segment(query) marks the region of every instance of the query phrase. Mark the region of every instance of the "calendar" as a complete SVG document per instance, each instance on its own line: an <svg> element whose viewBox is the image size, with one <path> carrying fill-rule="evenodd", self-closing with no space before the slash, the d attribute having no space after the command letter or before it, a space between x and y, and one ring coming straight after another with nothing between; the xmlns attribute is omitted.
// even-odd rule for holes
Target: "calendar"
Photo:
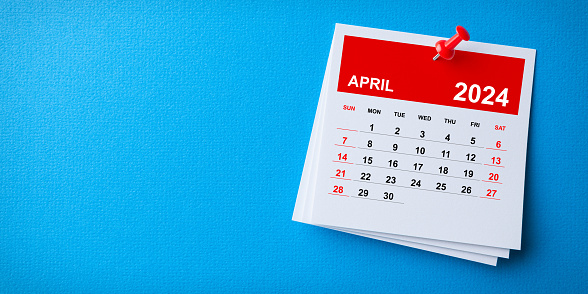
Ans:
<svg viewBox="0 0 588 294"><path fill-rule="evenodd" d="M520 250L527 140L535 55L536 50L475 42L465 42L459 45L454 59L433 61L434 43L442 38L337 24L333 39L293 217L297 221L496 266L497 258L508 258L510 249Z"/></svg>

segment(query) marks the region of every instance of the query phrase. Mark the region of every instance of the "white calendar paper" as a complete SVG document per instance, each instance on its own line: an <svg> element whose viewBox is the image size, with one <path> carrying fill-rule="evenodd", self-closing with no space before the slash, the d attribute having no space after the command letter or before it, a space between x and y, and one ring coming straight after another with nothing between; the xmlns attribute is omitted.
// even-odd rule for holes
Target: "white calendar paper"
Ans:
<svg viewBox="0 0 588 294"><path fill-rule="evenodd" d="M425 53L431 54L436 52L432 46L440 38L342 25L337 24L293 219L381 240L489 264L495 265L497 257L508 257L508 249L520 249L525 158L535 50L471 42L462 43L453 61L425 61ZM500 74L501 69L510 74Z"/></svg>

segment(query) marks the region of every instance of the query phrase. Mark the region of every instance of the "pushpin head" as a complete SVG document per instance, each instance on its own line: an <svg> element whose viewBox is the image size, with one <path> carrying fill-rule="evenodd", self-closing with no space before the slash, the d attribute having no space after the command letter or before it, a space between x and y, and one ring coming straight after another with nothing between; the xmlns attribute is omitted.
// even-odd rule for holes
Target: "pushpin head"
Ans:
<svg viewBox="0 0 588 294"><path fill-rule="evenodd" d="M432 59L435 60L440 56L447 60L451 60L455 53L454 48L463 40L468 41L470 38L469 34L466 29L461 26L456 26L456 34L447 41L443 40L438 41L435 45L436 51L439 53Z"/></svg>
<svg viewBox="0 0 588 294"><path fill-rule="evenodd" d="M460 26L457 26L456 28L457 36L458 34L460 38L465 41L469 41L470 37L469 33L467 31L464 27Z"/></svg>

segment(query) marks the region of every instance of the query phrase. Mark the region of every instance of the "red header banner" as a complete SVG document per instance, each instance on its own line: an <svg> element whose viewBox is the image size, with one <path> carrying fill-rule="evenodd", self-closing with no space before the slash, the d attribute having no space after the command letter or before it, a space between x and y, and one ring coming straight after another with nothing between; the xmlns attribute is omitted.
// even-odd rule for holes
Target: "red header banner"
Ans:
<svg viewBox="0 0 588 294"><path fill-rule="evenodd" d="M431 60L436 53L434 47L409 44L350 36L345 36L338 85L339 92L365 95L439 105L516 115L518 114L525 59L456 50L455 57L451 60Z"/></svg>

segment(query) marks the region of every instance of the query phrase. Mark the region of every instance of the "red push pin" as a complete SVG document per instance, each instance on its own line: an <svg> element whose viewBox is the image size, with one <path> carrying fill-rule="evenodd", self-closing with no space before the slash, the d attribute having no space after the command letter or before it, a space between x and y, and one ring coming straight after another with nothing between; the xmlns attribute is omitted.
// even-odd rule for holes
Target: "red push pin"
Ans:
<svg viewBox="0 0 588 294"><path fill-rule="evenodd" d="M440 56L447 60L451 60L454 56L455 53L454 48L463 40L468 41L470 38L469 34L466 29L461 26L457 26L456 29L457 33L447 41L443 40L436 42L435 46L438 53L432 60L437 60Z"/></svg>

